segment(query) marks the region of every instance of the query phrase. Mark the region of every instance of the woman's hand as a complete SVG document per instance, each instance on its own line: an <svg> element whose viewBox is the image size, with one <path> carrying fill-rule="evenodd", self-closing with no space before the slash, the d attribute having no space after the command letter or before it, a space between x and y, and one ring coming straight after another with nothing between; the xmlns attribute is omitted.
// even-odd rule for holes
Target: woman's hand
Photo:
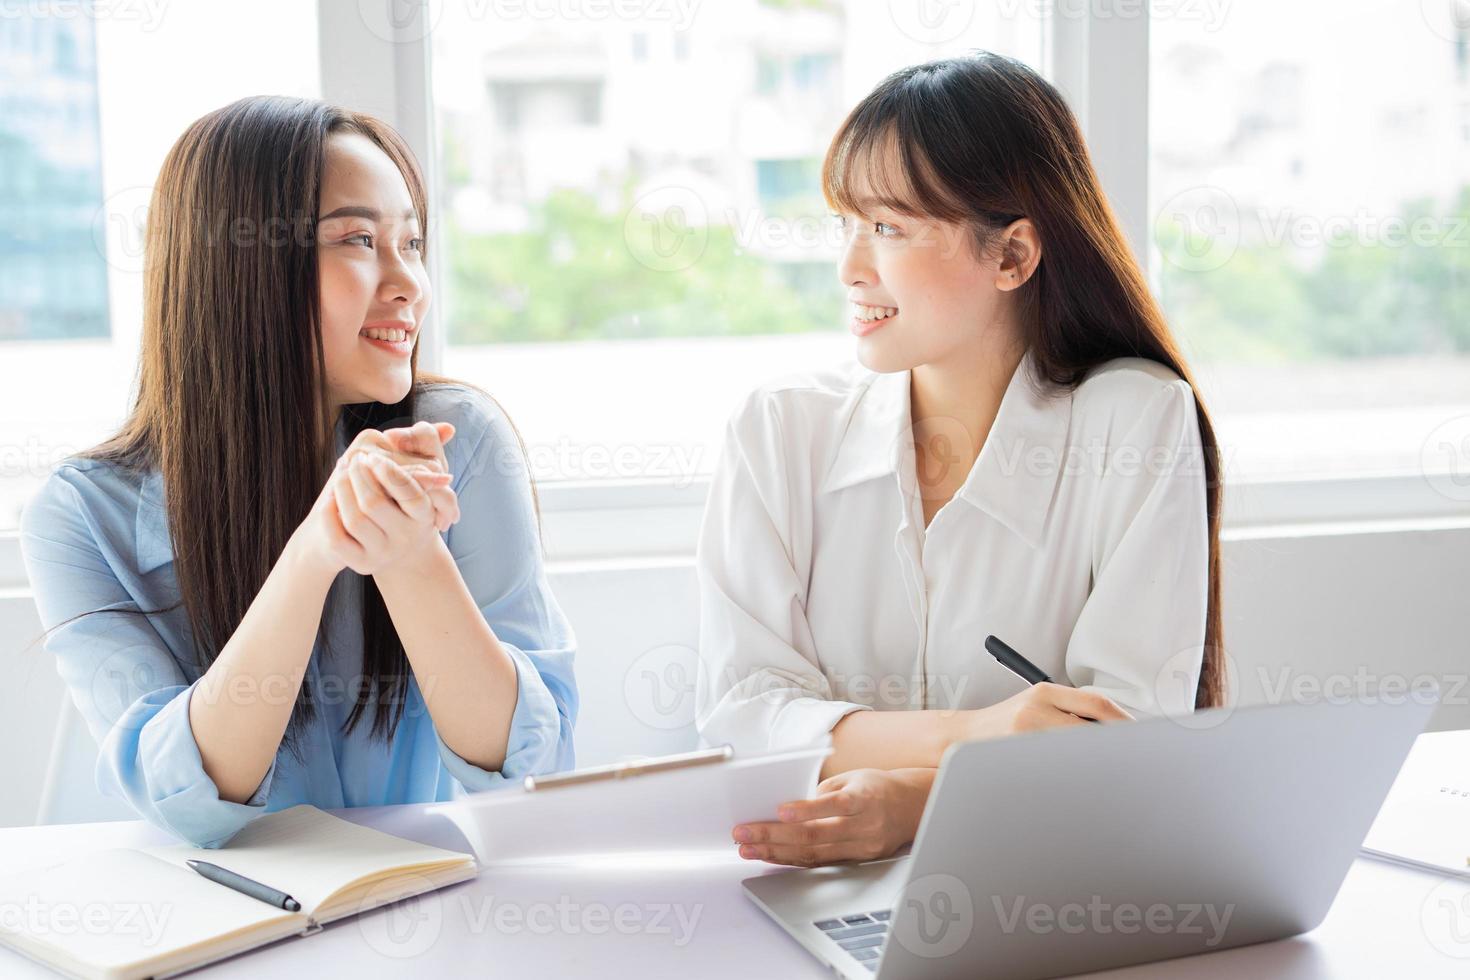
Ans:
<svg viewBox="0 0 1470 980"><path fill-rule="evenodd" d="M778 809L779 821L743 824L735 827L732 834L742 858L806 867L845 861L872 860L889 856L914 839L937 770L919 768L890 770L860 769L843 772L819 782L815 798L782 804Z"/></svg>
<svg viewBox="0 0 1470 980"><path fill-rule="evenodd" d="M369 559L363 545L347 528L338 501L338 491L351 493L352 460L374 456L387 459L413 481L432 504L435 530L446 530L460 518L457 497L449 486L453 478L448 472L442 445L454 436L454 427L449 423L419 423L413 427L384 430L363 430L341 457L306 518L294 534L289 546L292 555L298 556L329 579L348 566L360 572ZM415 508L418 494L406 487L400 488ZM379 483L382 495L393 497L392 489ZM364 529L370 541L377 536Z"/></svg>
<svg viewBox="0 0 1470 980"><path fill-rule="evenodd" d="M999 737L1060 727L1088 724L1088 718L1100 721L1132 720L1134 716L1105 696L1092 692L1044 681L1031 686L1007 699L989 707L970 711L966 735L974 739Z"/></svg>
<svg viewBox="0 0 1470 980"><path fill-rule="evenodd" d="M344 465L357 455L370 451L386 453L402 466L406 467L415 463L425 464L442 472L448 472L443 446L452 439L455 433L454 425L447 422L432 423L421 420L412 426L380 430L368 428L358 433L339 461L339 465Z"/></svg>
<svg viewBox="0 0 1470 980"><path fill-rule="evenodd" d="M425 487L447 496L457 518L458 507L450 486L451 475L421 468L411 474L385 455L367 451L334 472L327 485L336 522L347 538L333 537L334 552L344 560L346 566L362 575L372 575L393 564L410 563L443 541L438 536L436 501ZM326 517L330 525L333 514Z"/></svg>
<svg viewBox="0 0 1470 980"><path fill-rule="evenodd" d="M432 423L422 420L413 426L383 430L364 429L337 461L337 471L341 470L359 456L370 454L384 455L415 477L422 470L438 473L448 473L444 446L455 434L454 426L448 422ZM440 481L419 480L435 507L435 526L440 531L445 531L456 522L460 516L456 496Z"/></svg>

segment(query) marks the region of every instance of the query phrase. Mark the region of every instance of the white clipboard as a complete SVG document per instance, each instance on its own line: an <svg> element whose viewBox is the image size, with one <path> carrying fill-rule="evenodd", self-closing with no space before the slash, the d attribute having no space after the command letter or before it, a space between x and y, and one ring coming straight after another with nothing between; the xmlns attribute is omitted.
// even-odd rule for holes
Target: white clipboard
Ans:
<svg viewBox="0 0 1470 980"><path fill-rule="evenodd" d="M776 809L783 802L809 798L814 792L821 763L833 751L830 744L738 759L729 746L542 777L529 777L523 787L480 793L427 809L447 817L461 830L482 865L592 854L620 854L662 851L735 850L731 832L736 823L777 820Z"/></svg>

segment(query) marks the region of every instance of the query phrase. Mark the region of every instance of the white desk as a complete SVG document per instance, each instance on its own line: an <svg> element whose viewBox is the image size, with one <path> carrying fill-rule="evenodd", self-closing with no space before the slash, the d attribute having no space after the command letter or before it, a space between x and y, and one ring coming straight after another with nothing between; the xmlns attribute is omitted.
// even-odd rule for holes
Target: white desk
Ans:
<svg viewBox="0 0 1470 980"><path fill-rule="evenodd" d="M743 897L739 881L768 867L714 854L709 859L645 868L562 864L493 871L406 904L329 925L321 934L288 940L192 974L209 979L308 976L318 980L388 976L471 977L689 977L824 978L832 976ZM1318 980L1470 977L1470 882L1445 884L1432 875L1360 858L1352 868L1324 924L1302 937L1099 974L1111 978L1294 978ZM100 848L168 842L165 836L141 822L0 829L0 868L17 869ZM423 813L421 804L336 811L342 817L425 843L469 851L463 839L449 821ZM0 977L26 980L55 977L54 973L0 948ZM1431 942L1425 924L1435 915L1444 935L1453 914L1464 940L1444 953Z"/></svg>

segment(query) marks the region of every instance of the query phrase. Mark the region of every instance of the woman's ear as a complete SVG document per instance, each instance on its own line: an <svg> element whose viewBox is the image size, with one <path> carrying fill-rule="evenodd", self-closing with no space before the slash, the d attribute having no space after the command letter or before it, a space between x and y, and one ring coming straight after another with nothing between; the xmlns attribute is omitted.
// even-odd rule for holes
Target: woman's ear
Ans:
<svg viewBox="0 0 1470 980"><path fill-rule="evenodd" d="M1027 218L1023 217L1011 223L1001 232L1000 243L1001 260L997 272L996 287L1002 291L1011 291L1025 283L1033 274L1041 259L1041 243L1034 224Z"/></svg>

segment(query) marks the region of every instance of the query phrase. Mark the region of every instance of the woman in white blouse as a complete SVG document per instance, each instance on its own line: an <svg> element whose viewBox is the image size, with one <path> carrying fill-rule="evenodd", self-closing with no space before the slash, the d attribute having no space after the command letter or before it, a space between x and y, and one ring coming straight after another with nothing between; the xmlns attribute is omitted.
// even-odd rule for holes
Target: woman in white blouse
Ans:
<svg viewBox="0 0 1470 980"><path fill-rule="evenodd" d="M943 751L952 743L1061 726L1181 712L1221 702L1223 686L1218 569L1219 449L1179 351L1105 200L1074 118L1053 86L1018 61L982 53L904 69L885 80L845 119L823 163L824 193L845 227L839 275L847 290L861 369L827 371L762 387L733 415L700 539L701 629L697 719L703 739L755 753L832 738L815 798L783 805L778 822L741 825L732 832L744 858L802 865L885 856L912 840ZM1057 680L1029 687L984 651L988 633L1003 639Z"/></svg>

